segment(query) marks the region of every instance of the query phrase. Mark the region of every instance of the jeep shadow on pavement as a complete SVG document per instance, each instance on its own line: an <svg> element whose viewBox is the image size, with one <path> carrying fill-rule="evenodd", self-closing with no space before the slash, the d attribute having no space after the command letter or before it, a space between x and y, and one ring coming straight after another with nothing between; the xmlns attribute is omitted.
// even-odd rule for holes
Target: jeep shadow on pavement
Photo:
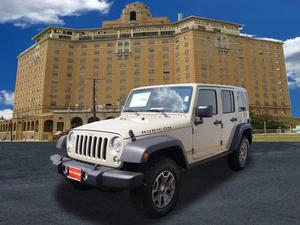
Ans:
<svg viewBox="0 0 300 225"><path fill-rule="evenodd" d="M57 154L50 157L52 162L71 185L80 190L88 189L94 187L105 190L129 190L132 201L139 213L152 217L161 217L173 209L178 199L181 180L181 171L186 170L211 160L226 156L230 168L235 171L240 171L248 164L249 148L252 143L252 129L250 123L248 102L246 89L239 87L210 84L177 84L171 85L153 86L133 89L129 95L121 114L119 118L96 122L75 128L66 136L61 137L57 143L57 147L66 151L65 157Z"/></svg>

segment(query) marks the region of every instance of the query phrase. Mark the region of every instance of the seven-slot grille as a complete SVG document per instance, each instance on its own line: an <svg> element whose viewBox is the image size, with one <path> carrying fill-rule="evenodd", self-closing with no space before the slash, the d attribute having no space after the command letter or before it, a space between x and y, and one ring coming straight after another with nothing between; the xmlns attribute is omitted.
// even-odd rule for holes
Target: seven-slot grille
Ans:
<svg viewBox="0 0 300 225"><path fill-rule="evenodd" d="M76 139L75 153L79 155L97 159L101 159L106 160L106 154L108 142L108 138L97 137L93 136L83 135L78 135L77 134Z"/></svg>

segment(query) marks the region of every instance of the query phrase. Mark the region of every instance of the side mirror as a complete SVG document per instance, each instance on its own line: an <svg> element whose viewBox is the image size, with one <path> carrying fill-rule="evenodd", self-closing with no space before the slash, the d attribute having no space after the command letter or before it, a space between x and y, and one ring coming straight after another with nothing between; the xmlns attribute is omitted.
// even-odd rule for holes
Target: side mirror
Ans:
<svg viewBox="0 0 300 225"><path fill-rule="evenodd" d="M198 108L196 110L196 116L201 118L208 117L212 117L213 115L213 108L210 104L209 106L198 106Z"/></svg>
<svg viewBox="0 0 300 225"><path fill-rule="evenodd" d="M239 107L239 112L241 112L246 111L246 107Z"/></svg>

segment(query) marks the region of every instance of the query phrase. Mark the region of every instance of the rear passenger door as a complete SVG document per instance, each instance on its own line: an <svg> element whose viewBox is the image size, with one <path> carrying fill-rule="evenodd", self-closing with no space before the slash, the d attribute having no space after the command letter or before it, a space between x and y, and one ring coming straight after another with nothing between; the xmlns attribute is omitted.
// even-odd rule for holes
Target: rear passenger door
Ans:
<svg viewBox="0 0 300 225"><path fill-rule="evenodd" d="M237 123L236 106L236 94L234 90L232 89L221 89L221 97L222 105L221 114L223 125L223 127L221 135L221 152L227 151L230 147L231 141L233 137Z"/></svg>

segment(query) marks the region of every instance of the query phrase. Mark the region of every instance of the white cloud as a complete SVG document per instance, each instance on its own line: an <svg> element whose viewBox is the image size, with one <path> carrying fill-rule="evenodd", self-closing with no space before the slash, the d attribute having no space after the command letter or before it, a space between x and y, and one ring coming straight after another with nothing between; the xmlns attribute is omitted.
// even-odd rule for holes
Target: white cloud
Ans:
<svg viewBox="0 0 300 225"><path fill-rule="evenodd" d="M296 87L300 88L300 37L297 37L293 39L289 39L285 41L283 46L284 48L285 57L286 61L287 74L289 82L289 86L292 88L296 88Z"/></svg>
<svg viewBox="0 0 300 225"><path fill-rule="evenodd" d="M252 38L256 36L255 35L244 33L240 33L241 36L248 37Z"/></svg>
<svg viewBox="0 0 300 225"><path fill-rule="evenodd" d="M0 110L0 118L4 117L2 118L6 119L11 119L13 114L13 110L9 109L3 109L5 110Z"/></svg>
<svg viewBox="0 0 300 225"><path fill-rule="evenodd" d="M253 38L259 40L263 40L277 42L284 42L281 40L272 38L262 37L257 37L256 35L244 33L242 33L239 35L246 37Z"/></svg>
<svg viewBox="0 0 300 225"><path fill-rule="evenodd" d="M11 92L5 90L1 90L0 93L0 104L11 105L13 105L14 98L14 94L15 93Z"/></svg>
<svg viewBox="0 0 300 225"><path fill-rule="evenodd" d="M106 0L11 0L7 1L1 1L0 14L0 23L5 23L10 22L17 26L25 27L31 24L36 24L40 23L47 24L58 24L62 25L64 22L61 17L66 16L79 15L85 12L90 11L98 11L102 13L107 13L110 7L110 3Z"/></svg>
<svg viewBox="0 0 300 225"><path fill-rule="evenodd" d="M282 40L271 38L262 37L258 37L254 39L263 40L275 42L284 42Z"/></svg>

